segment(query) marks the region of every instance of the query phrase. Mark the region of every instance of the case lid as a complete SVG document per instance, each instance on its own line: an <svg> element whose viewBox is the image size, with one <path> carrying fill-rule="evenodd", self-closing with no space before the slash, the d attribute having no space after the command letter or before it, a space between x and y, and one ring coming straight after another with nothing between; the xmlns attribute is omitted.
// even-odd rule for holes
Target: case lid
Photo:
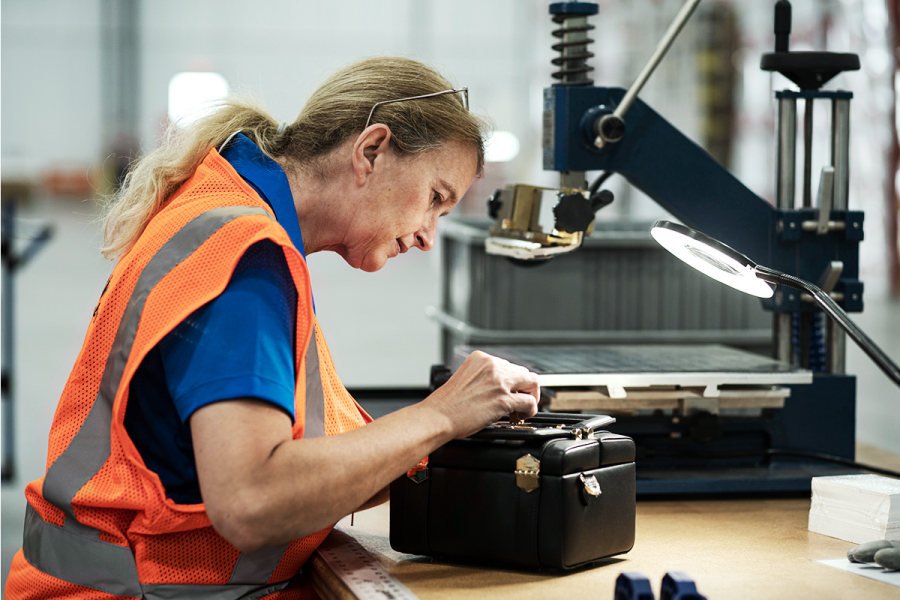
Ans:
<svg viewBox="0 0 900 600"><path fill-rule="evenodd" d="M539 413L537 421L531 418L526 423L548 425L531 431L505 428L489 428L471 437L452 441L433 452L429 458L429 466L490 471L504 471L512 473L516 470L516 460L529 453L540 461L540 472L544 475L563 475L595 469L601 466L634 462L635 446L631 438L606 431L594 431L585 435L585 427L579 428L574 425L588 423L611 423L613 419L604 415L578 415ZM547 415L562 417L563 427L557 428L549 424ZM572 424L572 417L579 417L577 423Z"/></svg>
<svg viewBox="0 0 900 600"><path fill-rule="evenodd" d="M511 439L520 440L577 439L588 438L591 434L615 422L615 418L607 415L594 415L575 413L536 413L534 416L514 424L507 418L499 420L471 436L476 439Z"/></svg>

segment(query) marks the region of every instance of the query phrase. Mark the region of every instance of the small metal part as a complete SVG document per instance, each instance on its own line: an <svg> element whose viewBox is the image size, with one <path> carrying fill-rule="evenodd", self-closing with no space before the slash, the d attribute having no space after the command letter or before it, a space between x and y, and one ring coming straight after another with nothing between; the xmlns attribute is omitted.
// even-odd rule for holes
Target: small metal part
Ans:
<svg viewBox="0 0 900 600"><path fill-rule="evenodd" d="M519 417L519 416L517 412L511 412L509 415L509 421L511 425L518 425L524 421Z"/></svg>
<svg viewBox="0 0 900 600"><path fill-rule="evenodd" d="M829 229L828 225L833 205L834 191L834 168L831 166L824 166L821 171L817 202L819 209L819 217L816 232L820 236L828 233Z"/></svg>
<svg viewBox="0 0 900 600"><path fill-rule="evenodd" d="M808 303L815 303L816 301L814 297L810 294L804 292L800 294L800 298L801 302ZM844 294L839 292L833 292L828 294L829 297L836 302L840 303L844 301Z"/></svg>
<svg viewBox="0 0 900 600"><path fill-rule="evenodd" d="M490 425L486 428L491 430L495 429L510 430L527 430L534 431L540 428L524 424L517 425L509 423L498 422Z"/></svg>
<svg viewBox="0 0 900 600"><path fill-rule="evenodd" d="M596 4L585 2L555 2L550 5L550 12L553 16L553 22L561 26L552 31L552 35L560 40L551 49L559 52L559 56L552 59L552 64L559 69L552 73L552 77L560 81L553 85L594 85L589 75L593 68L586 62L595 55L589 51L588 47L594 40L589 37L589 33L595 27L588 23L587 17L597 14L598 8Z"/></svg>
<svg viewBox="0 0 900 600"><path fill-rule="evenodd" d="M625 123L623 119L614 114L608 114L599 118L595 123L596 136L594 143L597 148L603 148L606 142L616 142L622 139L625 133Z"/></svg>
<svg viewBox="0 0 900 600"><path fill-rule="evenodd" d="M560 189L569 191L564 193L570 193L573 191L580 191L588 189L584 171L564 171L560 173Z"/></svg>
<svg viewBox="0 0 900 600"><path fill-rule="evenodd" d="M849 139L850 99L834 99L832 103L832 163L834 167L834 210L847 210L848 206L849 184Z"/></svg>
<svg viewBox="0 0 900 600"><path fill-rule="evenodd" d="M579 477L583 485L583 489L589 496L596 497L602 494L602 491L596 477L592 475L586 477L582 472Z"/></svg>
<svg viewBox="0 0 900 600"><path fill-rule="evenodd" d="M807 209L812 206L811 189L811 165L812 145L813 123L813 98L806 98L804 105L804 123L803 142L804 152L803 173L802 206Z"/></svg>
<svg viewBox="0 0 900 600"><path fill-rule="evenodd" d="M775 319L776 327L775 343L776 351L776 358L782 362L791 363L793 354L792 335L792 317L790 313L781 313L776 315ZM776 304L782 304L783 292L777 290L776 295Z"/></svg>
<svg viewBox="0 0 900 600"><path fill-rule="evenodd" d="M777 158L776 207L782 210L794 209L795 203L796 138L797 134L797 105L796 98L789 98L778 99L778 133Z"/></svg>
<svg viewBox="0 0 900 600"><path fill-rule="evenodd" d="M817 286L827 293L831 293L839 279L843 269L843 261L831 261L822 274L817 282Z"/></svg>
<svg viewBox="0 0 900 600"><path fill-rule="evenodd" d="M517 486L525 492L530 492L540 487L540 461L530 454L526 454L517 460L515 473Z"/></svg>
<svg viewBox="0 0 900 600"><path fill-rule="evenodd" d="M846 366L846 334L844 330L829 318L826 327L826 372L832 374L844 374ZM843 270L843 261L831 261L819 279L818 286L836 301L843 301L843 297L839 300L835 299L833 290Z"/></svg>
<svg viewBox="0 0 900 600"><path fill-rule="evenodd" d="M820 228L819 222L814 220L801 221L801 228L803 231L810 232L814 231L818 232ZM827 231L841 231L846 229L846 223L842 221L832 221L828 220L826 225ZM793 230L796 226L795 222L791 222L790 226Z"/></svg>

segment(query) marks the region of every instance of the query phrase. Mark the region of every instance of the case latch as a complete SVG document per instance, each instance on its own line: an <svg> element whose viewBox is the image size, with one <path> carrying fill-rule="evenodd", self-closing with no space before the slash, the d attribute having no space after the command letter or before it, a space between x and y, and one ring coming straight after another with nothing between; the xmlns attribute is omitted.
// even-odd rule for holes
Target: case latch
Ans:
<svg viewBox="0 0 900 600"><path fill-rule="evenodd" d="M516 482L518 487L526 492L530 492L536 489L540 486L540 461L530 454L526 454L518 459L516 463Z"/></svg>
<svg viewBox="0 0 900 600"><path fill-rule="evenodd" d="M584 494L595 497L601 495L602 491L598 481L594 475L586 476L583 472L579 476L583 486Z"/></svg>

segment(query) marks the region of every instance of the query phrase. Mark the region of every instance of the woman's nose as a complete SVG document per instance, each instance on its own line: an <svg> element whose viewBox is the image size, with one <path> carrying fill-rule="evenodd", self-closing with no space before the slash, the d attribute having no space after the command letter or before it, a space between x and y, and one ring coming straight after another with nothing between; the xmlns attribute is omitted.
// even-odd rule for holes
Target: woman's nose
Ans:
<svg viewBox="0 0 900 600"><path fill-rule="evenodd" d="M436 219L431 219L416 232L415 237L416 246L425 251L431 250L434 246L436 235Z"/></svg>

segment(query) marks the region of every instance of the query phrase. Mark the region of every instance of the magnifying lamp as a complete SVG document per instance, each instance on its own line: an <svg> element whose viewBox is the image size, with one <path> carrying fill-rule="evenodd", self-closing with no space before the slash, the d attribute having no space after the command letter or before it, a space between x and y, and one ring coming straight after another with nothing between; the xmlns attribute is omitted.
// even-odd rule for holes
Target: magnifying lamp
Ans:
<svg viewBox="0 0 900 600"><path fill-rule="evenodd" d="M900 368L852 321L844 310L822 289L802 279L757 264L741 253L721 242L683 225L660 220L651 228L651 234L657 242L681 260L710 277L743 292L763 298L773 297L774 291L772 284L782 285L807 292L829 316L843 328L846 332L894 383L900 386Z"/></svg>

